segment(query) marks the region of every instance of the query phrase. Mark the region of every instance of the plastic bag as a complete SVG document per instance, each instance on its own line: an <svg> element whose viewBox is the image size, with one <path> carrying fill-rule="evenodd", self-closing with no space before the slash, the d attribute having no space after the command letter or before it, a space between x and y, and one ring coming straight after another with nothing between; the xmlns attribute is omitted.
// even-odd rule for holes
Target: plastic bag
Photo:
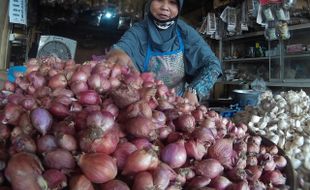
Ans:
<svg viewBox="0 0 310 190"><path fill-rule="evenodd" d="M266 85L265 81L261 78L256 78L251 84L251 88L256 91L262 91L260 92L265 91L266 91Z"/></svg>
<svg viewBox="0 0 310 190"><path fill-rule="evenodd" d="M7 74L8 72L8 80L11 82L15 82L16 77L21 74L26 72L27 71L27 67L25 66L13 66L9 68Z"/></svg>

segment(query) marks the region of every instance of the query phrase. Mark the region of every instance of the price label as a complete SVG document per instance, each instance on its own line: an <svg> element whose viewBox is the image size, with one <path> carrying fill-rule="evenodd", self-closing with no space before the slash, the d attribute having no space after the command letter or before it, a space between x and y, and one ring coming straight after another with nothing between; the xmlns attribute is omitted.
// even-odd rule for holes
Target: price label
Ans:
<svg viewBox="0 0 310 190"><path fill-rule="evenodd" d="M18 24L22 24L26 25L27 23L27 7L26 0L10 0L9 3L9 22L12 23Z"/></svg>

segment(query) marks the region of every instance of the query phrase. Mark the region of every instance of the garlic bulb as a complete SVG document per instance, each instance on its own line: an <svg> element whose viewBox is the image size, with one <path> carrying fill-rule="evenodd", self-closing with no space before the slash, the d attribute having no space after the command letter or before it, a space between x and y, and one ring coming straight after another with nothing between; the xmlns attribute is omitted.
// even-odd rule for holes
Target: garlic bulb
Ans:
<svg viewBox="0 0 310 190"><path fill-rule="evenodd" d="M304 167L308 170L310 170L310 155L308 154L309 155L305 158L304 162L303 166L304 164Z"/></svg>
<svg viewBox="0 0 310 190"><path fill-rule="evenodd" d="M293 115L298 116L303 113L301 112L303 111L301 107L299 105L295 104L293 104L290 110L290 111Z"/></svg>
<svg viewBox="0 0 310 190"><path fill-rule="evenodd" d="M251 117L251 121L250 122L254 123L258 123L262 117L256 116L258 115L254 115Z"/></svg>
<svg viewBox="0 0 310 190"><path fill-rule="evenodd" d="M283 149L286 141L285 142L285 138L279 138L278 145L281 149Z"/></svg>
<svg viewBox="0 0 310 190"><path fill-rule="evenodd" d="M304 137L302 136L298 136L294 138L296 139L293 140L293 143L297 145L299 147L303 145L304 143Z"/></svg>
<svg viewBox="0 0 310 190"><path fill-rule="evenodd" d="M283 130L288 128L289 126L286 120L285 119L281 119L280 121L279 119L277 126L280 127L278 128Z"/></svg>
<svg viewBox="0 0 310 190"><path fill-rule="evenodd" d="M293 158L289 159L291 160L292 165L294 169L296 169L300 167L302 163L300 160Z"/></svg>
<svg viewBox="0 0 310 190"><path fill-rule="evenodd" d="M276 135L272 135L274 136L271 136L270 140L274 143L277 144L278 144L278 143L280 139L280 137Z"/></svg>

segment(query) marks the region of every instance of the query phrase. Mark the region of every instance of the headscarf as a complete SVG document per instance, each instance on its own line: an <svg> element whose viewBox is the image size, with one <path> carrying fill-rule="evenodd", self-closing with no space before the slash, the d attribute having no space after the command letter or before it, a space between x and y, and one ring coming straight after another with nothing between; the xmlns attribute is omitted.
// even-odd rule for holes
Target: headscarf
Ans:
<svg viewBox="0 0 310 190"><path fill-rule="evenodd" d="M168 28L164 30L162 30L158 29L154 22L154 18L155 19L152 15L150 11L150 8L152 0L151 0L147 2L146 7L147 16L146 16L144 21L146 22L148 30L148 34L149 34L152 47L154 49L162 52L171 51L171 46L172 48L177 40L176 30L177 26L178 15L176 18L172 18L175 20L174 24ZM183 0L178 0L178 4L179 12L180 13L183 4Z"/></svg>

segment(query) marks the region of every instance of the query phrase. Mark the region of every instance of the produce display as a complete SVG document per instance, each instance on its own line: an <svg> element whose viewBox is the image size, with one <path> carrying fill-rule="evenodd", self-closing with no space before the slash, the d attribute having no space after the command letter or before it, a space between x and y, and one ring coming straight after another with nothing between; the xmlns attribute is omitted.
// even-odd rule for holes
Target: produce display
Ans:
<svg viewBox="0 0 310 190"><path fill-rule="evenodd" d="M260 102L256 108L252 107L247 107L244 112L237 113L234 119L237 122L243 122L248 124L250 130L266 137L272 141L285 151L287 155L290 159L294 168L297 169L297 173L300 181L300 185L302 189L310 189L310 97L303 91L297 92L293 91L283 92L274 96L271 91L267 91L261 95Z"/></svg>
<svg viewBox="0 0 310 190"><path fill-rule="evenodd" d="M48 189L91 190L129 189L138 190L143 189L162 190L195 189L208 190L215 189L222 190L226 189L230 190L289 189L287 175L284 170L288 162L275 145L268 146L264 144L261 137L248 134L248 125L235 123L202 105L191 105L187 99L175 95L174 89L169 89L160 81L155 79L152 73L138 73L125 66L103 61L90 61L83 64L76 64L72 59L66 62L54 57L48 57L43 59L30 59L27 65L27 73L17 74L15 83L6 82L0 94L0 140L0 189L22 190L27 189L35 190Z"/></svg>

